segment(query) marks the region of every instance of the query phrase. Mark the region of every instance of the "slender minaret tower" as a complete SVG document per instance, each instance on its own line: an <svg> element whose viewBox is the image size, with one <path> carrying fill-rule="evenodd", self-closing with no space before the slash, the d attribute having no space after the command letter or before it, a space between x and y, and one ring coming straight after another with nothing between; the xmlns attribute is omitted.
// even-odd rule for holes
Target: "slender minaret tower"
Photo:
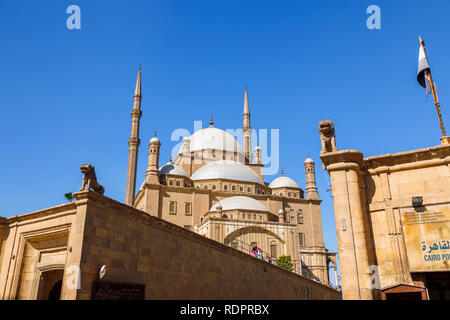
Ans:
<svg viewBox="0 0 450 320"><path fill-rule="evenodd" d="M257 146L254 148L255 160L255 164L262 164L261 157L261 147Z"/></svg>
<svg viewBox="0 0 450 320"><path fill-rule="evenodd" d="M311 199L318 200L319 198L318 191L316 186L315 171L315 165L314 161L310 158L308 153L308 156L304 163L306 179L306 197L307 199Z"/></svg>
<svg viewBox="0 0 450 320"><path fill-rule="evenodd" d="M251 163L252 158L251 147L251 135L252 129L250 123L250 115L249 104L247 86L246 84L245 87L244 108L243 115L243 128L242 130L244 138L244 144L245 162L246 164Z"/></svg>
<svg viewBox="0 0 450 320"><path fill-rule="evenodd" d="M133 108L131 112L132 124L131 129L131 133L130 137L128 141L129 151L127 177L126 192L125 203L130 206L133 206L134 202L136 183L137 164L138 152L139 144L140 146L139 131L140 119L142 115L141 109L141 101L142 97L141 92L141 68L139 65L139 68L136 85L134 96Z"/></svg>
<svg viewBox="0 0 450 320"><path fill-rule="evenodd" d="M155 131L155 136L151 139L148 145L149 149L148 166L146 171L146 175L145 182L149 184L159 184L159 162L160 148L161 144L159 139L156 137L156 133Z"/></svg>

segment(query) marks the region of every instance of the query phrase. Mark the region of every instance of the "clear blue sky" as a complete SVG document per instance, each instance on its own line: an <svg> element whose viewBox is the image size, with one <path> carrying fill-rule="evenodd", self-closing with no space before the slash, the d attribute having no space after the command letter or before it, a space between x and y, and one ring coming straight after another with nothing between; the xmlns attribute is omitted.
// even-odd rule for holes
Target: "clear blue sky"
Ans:
<svg viewBox="0 0 450 320"><path fill-rule="evenodd" d="M106 188L106 195L120 201L124 200L132 98L138 66L142 63L143 81L143 116L141 120L141 146L138 167L138 186L143 181L147 158L147 143L156 129L162 142L161 163L165 163L174 144L169 138L174 128L186 128L192 131L194 120L203 120L205 125L213 112L217 128L239 128L242 124L243 86L248 83L253 128L280 128L280 158L287 174L304 186L303 162L308 152L315 161L319 193L324 200L322 210L326 246L333 251L337 250L333 209L326 176L319 165L320 142L317 127L321 119L332 119L335 123L338 149L359 149L367 156L439 145L440 132L432 100L416 82L419 33L425 39L434 78L437 84L444 120L450 129L448 106L450 102L450 39L448 21L450 4L448 0L426 2L409 0L381 1L251 1L247 0L147 1L11 1L0 0L0 103L2 114L0 118L1 171L0 198L0 216L11 216L64 203L63 193L79 189L82 177L78 167L86 161L94 164L100 181ZM381 7L381 30L368 30L366 7L375 3ZM81 7L81 30L68 30L66 9L71 3Z"/></svg>

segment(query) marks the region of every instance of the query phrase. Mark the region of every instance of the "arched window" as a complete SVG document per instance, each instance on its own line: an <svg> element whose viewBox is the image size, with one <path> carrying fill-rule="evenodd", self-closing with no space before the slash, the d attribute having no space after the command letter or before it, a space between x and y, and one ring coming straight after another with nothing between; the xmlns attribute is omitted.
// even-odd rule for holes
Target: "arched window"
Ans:
<svg viewBox="0 0 450 320"><path fill-rule="evenodd" d="M176 202L172 201L169 204L169 213L172 214L176 214Z"/></svg>
<svg viewBox="0 0 450 320"><path fill-rule="evenodd" d="M277 245L275 241L272 241L270 244L270 251L271 257L272 259L276 259L277 257Z"/></svg>
<svg viewBox="0 0 450 320"><path fill-rule="evenodd" d="M185 203L185 215L191 215L191 203Z"/></svg>
<svg viewBox="0 0 450 320"><path fill-rule="evenodd" d="M302 233L297 234L299 235L299 244L300 246L304 246L305 244L305 235L306 234Z"/></svg>

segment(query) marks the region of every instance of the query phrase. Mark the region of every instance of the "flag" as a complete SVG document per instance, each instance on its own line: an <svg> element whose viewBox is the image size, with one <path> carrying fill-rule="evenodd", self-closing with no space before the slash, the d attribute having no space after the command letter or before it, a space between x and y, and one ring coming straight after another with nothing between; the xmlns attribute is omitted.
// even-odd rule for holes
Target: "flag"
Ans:
<svg viewBox="0 0 450 320"><path fill-rule="evenodd" d="M431 84L430 84L428 76L430 72L430 68L428 60L425 51L424 42L422 41L420 42L419 57L418 64L417 79L420 85L426 89L426 94L430 94L431 92Z"/></svg>

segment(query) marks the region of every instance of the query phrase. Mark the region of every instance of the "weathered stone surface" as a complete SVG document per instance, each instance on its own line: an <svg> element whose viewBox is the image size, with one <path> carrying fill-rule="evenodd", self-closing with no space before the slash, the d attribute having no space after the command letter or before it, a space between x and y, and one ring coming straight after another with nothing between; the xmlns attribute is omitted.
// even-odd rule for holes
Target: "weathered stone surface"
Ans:
<svg viewBox="0 0 450 320"><path fill-rule="evenodd" d="M3 227L7 222L9 233L3 233L3 242L1 254L0 299L27 299L46 298L39 290L39 278L48 268L65 271L60 276L63 280L62 299L90 299L92 284L98 277L99 268L103 265L109 265L104 280L114 282L140 283L146 285L145 299L341 299L340 293L328 287L253 257L195 233L103 196L91 191L76 193L77 202L24 215L1 220ZM47 264L38 264L38 257L48 250L52 252L57 249L62 254L64 263L54 263L62 256L54 254ZM80 267L81 281L80 290L69 286L73 280L71 268ZM59 279L55 275L46 285L47 290Z"/></svg>
<svg viewBox="0 0 450 320"><path fill-rule="evenodd" d="M412 196L423 196L423 210L432 211L447 211L450 204L450 144L443 144L436 147L364 158L360 151L348 150L321 153L321 158L331 178L338 243L338 248L344 299L381 299L380 290L401 284L425 286L424 282L419 280L419 275L411 273L408 266L408 255L405 245L405 240L401 222L401 212L416 210L412 205ZM374 274L378 269L378 275Z"/></svg>

